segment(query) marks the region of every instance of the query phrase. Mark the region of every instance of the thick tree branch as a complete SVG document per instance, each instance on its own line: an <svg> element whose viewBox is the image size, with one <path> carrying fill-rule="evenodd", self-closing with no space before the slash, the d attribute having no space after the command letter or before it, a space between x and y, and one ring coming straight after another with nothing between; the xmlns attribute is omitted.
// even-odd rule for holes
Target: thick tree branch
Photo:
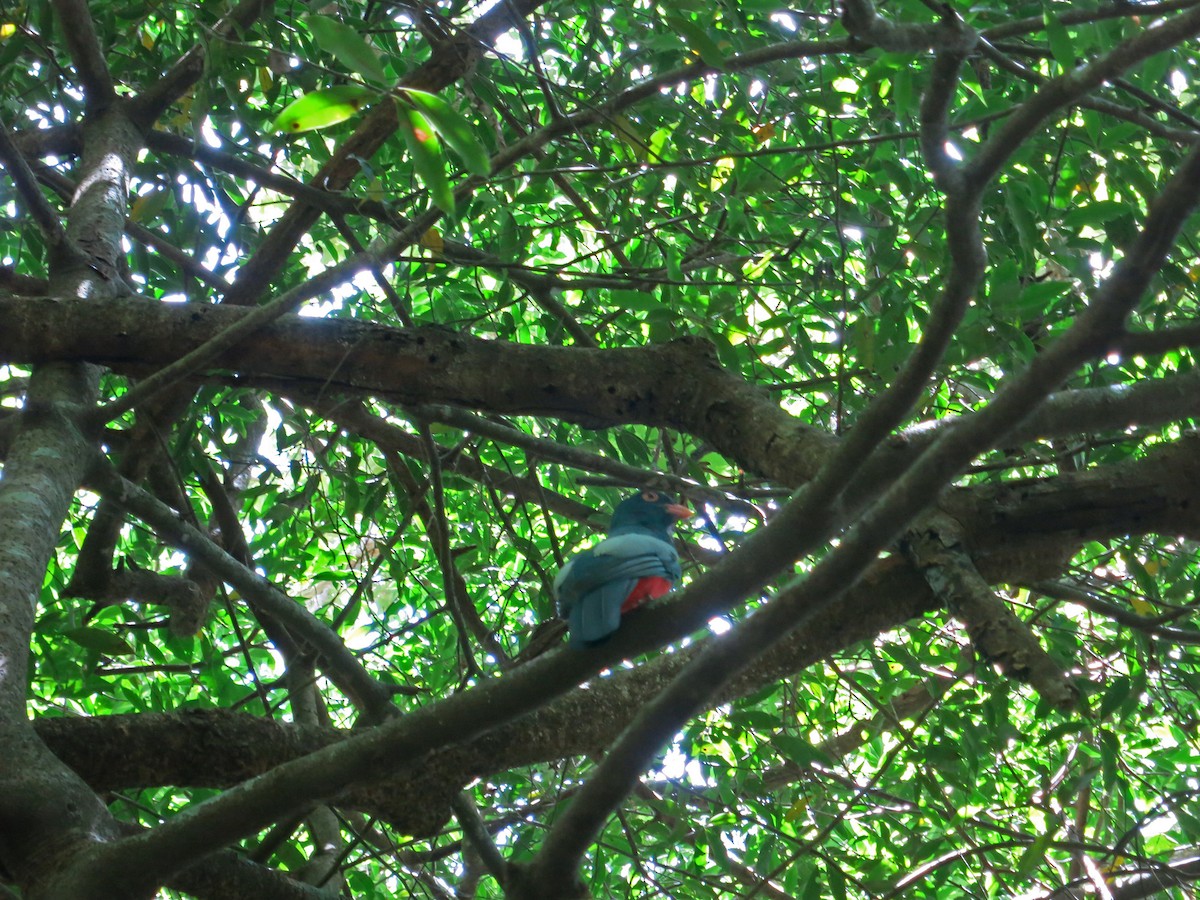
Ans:
<svg viewBox="0 0 1200 900"><path fill-rule="evenodd" d="M14 267L10 265L0 265L0 289L11 292L17 295L30 296L45 295L48 291L48 282L42 278L38 278L16 272Z"/></svg>
<svg viewBox="0 0 1200 900"><path fill-rule="evenodd" d="M0 668L0 746L5 747L5 765L0 768L0 866L25 887L43 877L54 856L87 841L104 840L115 836L115 824L104 805L76 775L50 753L32 731L26 712L29 648L46 572L58 543L60 531L90 459L91 443L76 425L76 415L96 401L99 373L90 365L54 363L35 367L0 482ZM109 274L119 271L120 238L127 186L140 141L136 128L116 110L97 115L89 124L82 167L87 187L77 193L67 217L66 243L80 246L90 258L85 263L80 254L54 254L51 260L50 287L70 295L100 300L117 292L120 283ZM87 17L80 25L83 42L93 39Z"/></svg>
<svg viewBox="0 0 1200 900"><path fill-rule="evenodd" d="M233 898L253 897L257 900L335 900L336 895L327 890L296 880L288 875L254 863L234 851L228 850L218 852L183 870L167 881L167 887L184 892L200 900L229 900Z"/></svg>
<svg viewBox="0 0 1200 900"><path fill-rule="evenodd" d="M843 0L842 23L850 33L862 42L879 47L889 52L914 54L930 49L961 54L974 40L974 36L958 22L949 21L950 29L941 24L895 24L887 22L878 15L871 0ZM946 20L955 15L947 11Z"/></svg>
<svg viewBox="0 0 1200 900"><path fill-rule="evenodd" d="M964 546L960 527L946 515L927 516L918 529L913 529L904 540L905 549L935 592L965 624L977 651L986 660L996 665L1003 674L1029 684L1051 705L1064 710L1072 709L1080 700L1079 690L1067 677L1062 667L1045 652L1034 634L993 592L976 568Z"/></svg>
<svg viewBox="0 0 1200 900"><path fill-rule="evenodd" d="M797 484L814 474L835 439L783 412L769 393L719 368L707 343L692 338L638 349L593 350L534 346L479 339L437 328L390 329L350 320L322 320L288 315L257 332L253 341L237 345L213 361L215 366L236 371L240 382L287 389L275 376L298 382L304 390L371 392L408 404L444 403L500 413L550 415L594 426L641 422L677 428L708 438L719 450L732 452L749 470L779 475L785 483ZM149 304L131 299L82 306L49 299L0 299L0 314L7 326L0 334L0 360L28 363L46 359L85 359L127 372L172 362L247 315L243 310L207 305Z"/></svg>
<svg viewBox="0 0 1200 900"><path fill-rule="evenodd" d="M951 157L946 146L948 138L948 119L959 80L959 71L967 53L961 49L938 52L930 71L930 83L923 96L920 107L920 145L923 158L935 181L950 198L957 199L965 209L971 206L961 167ZM948 235L953 238L954 230L948 228ZM976 224L971 231L978 231Z"/></svg>
<svg viewBox="0 0 1200 900"><path fill-rule="evenodd" d="M141 570L120 568L104 573L104 579L96 582L74 579L71 586L71 594L96 600L103 604L121 604L131 600L151 604L166 605L170 611L170 632L178 636L196 635L204 624L208 608L208 598L202 594L199 586L189 579Z"/></svg>
<svg viewBox="0 0 1200 900"><path fill-rule="evenodd" d="M102 112L116 100L115 88L108 67L104 49L100 43L92 16L86 0L51 0L59 23L59 28L64 38L83 87L88 111L92 113Z"/></svg>
<svg viewBox="0 0 1200 900"><path fill-rule="evenodd" d="M770 401L768 395L712 368L704 355L666 346L595 353L568 348L537 348L454 336L440 329L402 331L354 322L287 317L258 333L251 345L215 361L239 372L239 383L271 385L307 404L313 401L308 390L374 392L416 404L430 401L468 405L499 413L556 415L595 426L635 421L677 428L712 441L751 470L762 472L785 484L797 485L811 478L836 441L793 420ZM128 301L81 305L47 299L10 300L0 296L0 316L8 326L0 336L0 359L16 363L48 359L87 359L129 372L131 360L162 366L201 344L240 315L230 310ZM1196 374L1187 374L1133 384L1061 392L1013 432L1021 440L1168 422L1197 415ZM948 423L911 428L869 466L854 494L893 476ZM284 376L301 386L294 389L270 376ZM752 404L745 416L735 415L741 403ZM614 392L595 391L595 385L610 385ZM697 383L701 397L688 388ZM464 428L469 419L453 420Z"/></svg>

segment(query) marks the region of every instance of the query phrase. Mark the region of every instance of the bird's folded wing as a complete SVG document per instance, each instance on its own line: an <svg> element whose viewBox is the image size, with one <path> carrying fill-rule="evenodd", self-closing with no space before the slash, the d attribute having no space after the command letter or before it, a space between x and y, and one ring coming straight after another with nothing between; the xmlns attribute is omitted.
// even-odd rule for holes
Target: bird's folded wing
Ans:
<svg viewBox="0 0 1200 900"><path fill-rule="evenodd" d="M561 602L568 604L575 598L592 592L609 583L651 576L664 577L673 581L678 580L681 574L677 554L671 545L651 537L639 535L624 535L607 539L572 559L555 580L555 591Z"/></svg>
<svg viewBox="0 0 1200 900"><path fill-rule="evenodd" d="M673 545L665 541L645 535L635 534L628 534L608 538L591 549L598 556L611 559L633 560L642 560L650 571L631 573L639 577L650 575L660 575L676 581L681 575L678 556Z"/></svg>
<svg viewBox="0 0 1200 900"><path fill-rule="evenodd" d="M576 598L567 614L572 644L577 645L599 641L618 629L621 618L621 609L624 599L637 583L635 579L623 579L603 583L596 590L585 593Z"/></svg>

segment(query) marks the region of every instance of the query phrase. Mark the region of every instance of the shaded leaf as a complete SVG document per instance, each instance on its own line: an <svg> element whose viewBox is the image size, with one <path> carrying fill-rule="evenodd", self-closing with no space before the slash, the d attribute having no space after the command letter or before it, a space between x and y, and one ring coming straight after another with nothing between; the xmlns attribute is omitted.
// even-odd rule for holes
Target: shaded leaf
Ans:
<svg viewBox="0 0 1200 900"><path fill-rule="evenodd" d="M381 84L387 84L390 79L380 63L376 50L352 27L325 16L313 14L307 17L308 25L316 41L323 49L327 50L339 61L368 80Z"/></svg>
<svg viewBox="0 0 1200 900"><path fill-rule="evenodd" d="M126 640L112 632L97 628L85 626L63 630L63 635L77 644L88 649L97 651L108 656L125 656L135 654L134 649Z"/></svg>
<svg viewBox="0 0 1200 900"><path fill-rule="evenodd" d="M689 48L695 51L706 64L718 69L725 69L725 56L710 36L707 30L693 20L683 16L674 14L668 14L666 20L670 27L684 37Z"/></svg>
<svg viewBox="0 0 1200 900"><path fill-rule="evenodd" d="M1047 9L1043 14L1043 19L1046 29L1050 47L1055 59L1065 70L1069 71L1075 67L1076 57L1069 33L1060 18Z"/></svg>

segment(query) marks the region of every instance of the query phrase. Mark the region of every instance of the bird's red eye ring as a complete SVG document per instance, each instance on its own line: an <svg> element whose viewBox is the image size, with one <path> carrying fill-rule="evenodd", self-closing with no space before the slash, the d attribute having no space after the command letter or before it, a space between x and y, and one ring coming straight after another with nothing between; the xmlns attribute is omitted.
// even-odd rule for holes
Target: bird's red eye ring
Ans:
<svg viewBox="0 0 1200 900"><path fill-rule="evenodd" d="M649 502L656 502L659 498L659 494L654 491L647 490L643 492L642 496L645 501Z"/></svg>

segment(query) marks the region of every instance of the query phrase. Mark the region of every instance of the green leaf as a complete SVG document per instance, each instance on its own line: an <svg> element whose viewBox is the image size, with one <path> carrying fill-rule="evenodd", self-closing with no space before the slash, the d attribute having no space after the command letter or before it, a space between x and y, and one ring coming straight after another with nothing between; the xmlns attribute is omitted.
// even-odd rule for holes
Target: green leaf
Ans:
<svg viewBox="0 0 1200 900"><path fill-rule="evenodd" d="M1047 10L1043 13L1043 18L1051 51L1057 62L1068 72L1076 66L1076 57L1070 36L1065 26L1059 18Z"/></svg>
<svg viewBox="0 0 1200 900"><path fill-rule="evenodd" d="M350 119L363 109L374 92L364 87L356 85L344 85L322 89L307 94L288 105L274 120L272 127L277 132L297 133L328 127Z"/></svg>
<svg viewBox="0 0 1200 900"><path fill-rule="evenodd" d="M1098 229L1102 229L1114 219L1128 213L1129 205L1112 201L1090 201L1071 209L1062 216L1061 223L1063 227L1076 230L1084 226L1091 226Z"/></svg>
<svg viewBox="0 0 1200 900"><path fill-rule="evenodd" d="M824 765L834 765L828 755L816 747L808 739L783 733L772 736L772 743L788 758L803 765L808 765L815 762Z"/></svg>
<svg viewBox="0 0 1200 900"><path fill-rule="evenodd" d="M383 85L388 84L391 80L380 63L376 50L353 28L326 16L312 14L307 17L307 23L311 32L319 45L330 52L337 60L368 80Z"/></svg>
<svg viewBox="0 0 1200 900"><path fill-rule="evenodd" d="M1051 833L1046 832L1038 835L1022 854L1017 863L1017 874L1023 877L1030 875L1044 859L1053 838Z"/></svg>
<svg viewBox="0 0 1200 900"><path fill-rule="evenodd" d="M112 632L101 629L86 626L67 629L62 632L65 637L77 644L88 649L97 651L107 656L127 656L136 653L131 645L123 638Z"/></svg>
<svg viewBox="0 0 1200 900"><path fill-rule="evenodd" d="M1021 248L1030 256L1043 245L1040 228L1033 212L1036 202L1027 186L1013 183L1009 183L1004 189L1003 194L1006 208L1017 231Z"/></svg>
<svg viewBox="0 0 1200 900"><path fill-rule="evenodd" d="M18 32L12 36L4 39L0 51L0 70L4 69L17 58L26 48L27 41L24 35Z"/></svg>
<svg viewBox="0 0 1200 900"><path fill-rule="evenodd" d="M723 70L726 64L725 56L706 30L696 22L686 17L675 14L667 14L666 23L685 38L688 47L696 52L707 65Z"/></svg>
<svg viewBox="0 0 1200 900"><path fill-rule="evenodd" d="M173 195L169 190L160 189L139 196L131 205L129 216L133 222L144 224L152 221L158 216L172 199Z"/></svg>
<svg viewBox="0 0 1200 900"><path fill-rule="evenodd" d="M832 860L825 860L827 886L830 896L844 900L848 896L846 880L845 876L840 867Z"/></svg>
<svg viewBox="0 0 1200 900"><path fill-rule="evenodd" d="M1042 282L1032 282L1022 287L1020 293L1012 305L1014 309L1024 317L1028 317L1049 312L1055 307L1054 302L1070 292L1071 288L1070 283L1055 281L1044 281Z"/></svg>
<svg viewBox="0 0 1200 900"><path fill-rule="evenodd" d="M721 831L717 829L708 829L706 833L708 854L710 860L722 870L728 871L732 864L727 849L724 844Z"/></svg>
<svg viewBox="0 0 1200 900"><path fill-rule="evenodd" d="M649 465L650 457L645 441L640 437L631 432L624 430L619 430L615 436L616 442L621 450L624 461L634 465Z"/></svg>
<svg viewBox="0 0 1200 900"><path fill-rule="evenodd" d="M475 130L466 119L441 97L427 92L405 88L405 93L449 146L462 160L472 175L487 176L491 169L490 159L486 150L479 140Z"/></svg>
<svg viewBox="0 0 1200 900"><path fill-rule="evenodd" d="M400 108L400 130L410 151L417 173L429 190L434 204L450 216L455 215L455 203L452 189L445 169L444 158L435 130L428 120L417 110Z"/></svg>
<svg viewBox="0 0 1200 900"><path fill-rule="evenodd" d="M1106 691L1101 701L1098 712L1098 718L1102 720L1106 718L1119 707L1130 696L1133 686L1132 680L1125 676L1117 676Z"/></svg>

